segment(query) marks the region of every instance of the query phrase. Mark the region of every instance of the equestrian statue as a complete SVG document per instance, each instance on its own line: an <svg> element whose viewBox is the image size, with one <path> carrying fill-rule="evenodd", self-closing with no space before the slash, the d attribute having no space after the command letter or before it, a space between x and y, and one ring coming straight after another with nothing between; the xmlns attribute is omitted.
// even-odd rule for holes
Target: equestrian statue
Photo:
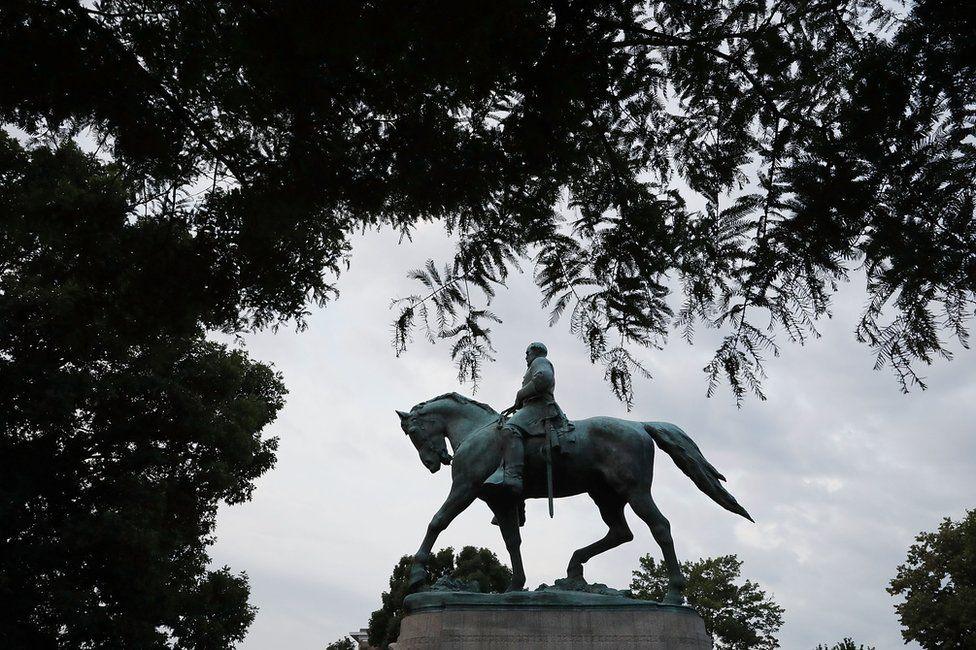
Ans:
<svg viewBox="0 0 976 650"><path fill-rule="evenodd" d="M532 342L526 351L527 370L513 405L499 413L488 405L455 393L447 393L416 405L408 412L397 411L403 429L418 452L422 463L433 474L443 465L452 465L452 485L449 495L431 521L419 550L414 555L409 578L411 591L418 589L427 578L426 565L438 535L476 499L483 499L491 509L511 557L513 577L509 590L522 590L526 581L520 550L525 498L549 498L551 516L553 499L588 493L609 530L603 538L572 553L566 578L583 584L583 565L593 557L634 539L623 512L627 504L647 525L662 551L669 576L669 587L664 603L682 604L685 579L675 554L669 523L651 497L655 443L672 458L681 470L707 495L724 508L752 521L752 517L720 483L726 479L704 458L697 445L677 426L664 422L641 422L601 416L570 422L554 399L555 373L544 344Z"/></svg>

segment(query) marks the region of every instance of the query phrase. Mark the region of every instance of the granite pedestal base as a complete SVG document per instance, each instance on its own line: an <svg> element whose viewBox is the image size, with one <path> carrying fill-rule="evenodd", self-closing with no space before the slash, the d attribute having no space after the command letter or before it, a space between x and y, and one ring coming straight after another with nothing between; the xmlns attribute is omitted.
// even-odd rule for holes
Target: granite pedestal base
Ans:
<svg viewBox="0 0 976 650"><path fill-rule="evenodd" d="M598 649L605 650L711 650L712 643L700 616L689 607L667 605L618 597L572 592L545 591L487 595L467 592L427 592L409 595L405 602L406 615L402 622L395 650L477 650L553 649L570 650Z"/></svg>

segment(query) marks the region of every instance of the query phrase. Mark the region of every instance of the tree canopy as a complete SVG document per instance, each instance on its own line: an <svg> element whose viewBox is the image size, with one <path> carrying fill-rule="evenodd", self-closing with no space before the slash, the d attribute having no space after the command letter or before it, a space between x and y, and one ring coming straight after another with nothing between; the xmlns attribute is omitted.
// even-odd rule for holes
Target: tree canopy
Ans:
<svg viewBox="0 0 976 650"><path fill-rule="evenodd" d="M510 584L512 577L511 570L499 560L490 549L465 546L456 557L452 546L433 553L427 567L427 585L434 584L439 578L448 577L463 583L477 582L477 589L483 593L497 593L503 591ZM390 590L381 594L382 607L373 612L369 620L368 633L369 645L383 649L397 640L403 615L403 601L407 595L409 572L413 560L412 556L402 556L395 566L389 581Z"/></svg>
<svg viewBox="0 0 976 650"><path fill-rule="evenodd" d="M902 635L906 643L914 640L926 649L959 647L970 647L976 640L976 510L969 510L961 521L955 522L948 517L943 520L936 532L921 532L908 551L906 562L898 567L896 576L891 580L888 590L890 594L904 598L895 607L902 625Z"/></svg>
<svg viewBox="0 0 976 650"><path fill-rule="evenodd" d="M706 368L710 393L724 376L738 400L750 390L761 396L762 361L784 339L801 342L814 335L837 284L863 268L870 300L854 330L906 389L922 382L914 364L949 355L948 336L965 345L974 283L973 106L976 101L976 19L971 4L921 0L894 14L882 0L742 0L631 2L554 0L550 2L357 2L130 0L11 0L0 9L0 74L5 80L0 119L33 134L84 134L142 183L145 209L161 219L187 205L199 247L210 247L214 275L198 282L227 298L217 323L228 327L261 326L298 316L335 294L334 278L348 261L350 232L388 226L408 236L421 223L440 220L455 237L458 249L443 273L433 264L414 274L429 287L402 302L393 343L400 352L428 314L429 336L448 339L461 376L477 380L480 364L491 355L489 300L514 266L529 263L554 321L564 315L620 398L631 404L640 348L661 346L674 327L690 340L699 326L718 327L725 337Z"/></svg>
<svg viewBox="0 0 976 650"><path fill-rule="evenodd" d="M688 603L701 615L707 630L712 636L717 650L769 650L780 647L776 635L783 623L784 610L756 583L750 580L738 585L742 562L733 555L682 562L682 569L688 580L685 595ZM630 589L635 598L662 602L668 589L668 573L664 563L658 563L649 554L640 557L640 567L634 571Z"/></svg>
<svg viewBox="0 0 976 650"><path fill-rule="evenodd" d="M114 165L103 164L71 145L29 150L0 135L0 405L0 646L13 648L110 647L169 648L229 647L242 638L254 615L245 576L208 567L218 502L237 503L250 498L254 480L274 464L276 441L260 434L282 406L284 389L279 377L268 367L206 338L200 320L203 301L185 300L185 272L202 262L184 222L134 216L130 208L140 195Z"/></svg>
<svg viewBox="0 0 976 650"><path fill-rule="evenodd" d="M357 644L350 637L346 636L331 643L326 646L326 650L357 650Z"/></svg>

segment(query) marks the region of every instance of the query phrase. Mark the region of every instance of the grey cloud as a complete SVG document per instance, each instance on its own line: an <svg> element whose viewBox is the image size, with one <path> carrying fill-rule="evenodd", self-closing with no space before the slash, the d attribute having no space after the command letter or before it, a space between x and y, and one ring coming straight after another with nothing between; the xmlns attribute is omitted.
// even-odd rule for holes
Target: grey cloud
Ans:
<svg viewBox="0 0 976 650"><path fill-rule="evenodd" d="M976 450L971 423L976 387L973 356L962 351L956 361L927 368L931 390L903 397L890 373L873 371L870 351L854 341L852 330L863 301L857 279L842 290L821 337L803 348L784 344L782 357L768 360L768 402L750 399L738 410L726 391L706 400L703 368L718 336L703 329L692 347L675 338L665 350L643 355L655 379L639 382L636 407L630 415L613 397L564 324L550 330L529 275L516 275L492 307L506 322L496 328L497 363L487 367L478 397L500 408L510 402L521 376L523 347L529 340L545 340L557 370L557 397L572 418L599 414L675 422L697 441L708 458L729 477L728 487L759 522L754 526L716 507L660 453L655 461L655 500L671 521L679 556L688 559L736 552L744 562L744 575L763 584L787 610L780 643L786 649L804 649L849 635L883 649L902 645L892 601L883 589L918 531L933 529L944 515L957 517L973 503ZM403 271L450 252L439 227L420 231L414 244L395 248L396 236L388 233L357 238L352 270L340 280L341 299L312 315L307 332L258 333L245 341L252 356L274 362L290 388L289 403L269 432L282 438L278 467L261 479L252 503L221 510L213 559L251 575L253 600L261 609L243 648L316 648L366 623L398 557L414 551L429 519L447 493L449 473L429 474L419 463L393 412L450 389L471 395L471 386L459 386L445 346L431 346L421 338L398 360L390 347L389 297L414 291ZM556 520L549 521L542 501L529 503L524 552L530 583L549 582L561 575L573 550L603 536L604 528L592 504L584 497L556 502ZM643 526L629 515L636 540L589 562L588 578L626 587L640 554L660 552ZM508 558L484 505L476 504L446 531L437 546L483 545Z"/></svg>

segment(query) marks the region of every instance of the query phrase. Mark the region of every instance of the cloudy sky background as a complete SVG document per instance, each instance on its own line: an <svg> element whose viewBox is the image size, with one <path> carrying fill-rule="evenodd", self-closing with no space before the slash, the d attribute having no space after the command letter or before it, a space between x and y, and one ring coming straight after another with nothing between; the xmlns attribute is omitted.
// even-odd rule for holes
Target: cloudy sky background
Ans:
<svg viewBox="0 0 976 650"><path fill-rule="evenodd" d="M742 559L744 576L759 582L787 612L779 637L783 648L803 650L847 637L885 649L902 646L894 602L884 589L917 533L976 506L976 438L971 434L976 392L976 355L962 350L955 361L925 369L930 389L904 397L890 371L874 372L872 351L855 341L852 332L864 300L863 279L857 278L834 299L833 319L822 323L823 337L801 348L784 343L782 357L768 360L767 401L748 398L739 410L726 388L707 400L704 367L720 337L702 328L693 347L674 335L666 350L642 354L653 380L638 380L636 405L629 417L563 322L550 330L528 267L492 305L505 322L495 328L496 362L486 367L478 398L500 409L509 404L521 381L524 346L533 339L546 342L557 373L557 398L571 418L605 415L676 422L699 444L707 458L728 477L728 488L758 521L755 525L722 510L696 489L663 452L656 457L654 496L670 522L680 560L734 553ZM471 385L459 385L446 345L431 346L419 336L399 360L392 354L389 299L416 291L404 274L430 257L448 259L452 247L438 225L421 229L413 244L397 247L394 233L369 233L355 239L352 269L340 278L341 299L310 316L307 331L263 332L243 339L251 355L280 369L290 391L287 405L266 433L281 438L277 467L260 479L252 503L221 509L213 559L250 575L253 602L261 609L242 648L319 648L368 622L398 558L415 550L431 516L449 491L450 471L430 475L399 428L395 411L450 390L472 395ZM557 500L555 520L548 520L543 500L530 501L522 548L530 587L562 577L571 552L602 537L606 530L588 497ZM641 554L661 555L645 526L627 509L635 540L589 561L586 578L625 588ZM442 535L435 547L488 546L508 564L505 548L484 504L477 502Z"/></svg>

